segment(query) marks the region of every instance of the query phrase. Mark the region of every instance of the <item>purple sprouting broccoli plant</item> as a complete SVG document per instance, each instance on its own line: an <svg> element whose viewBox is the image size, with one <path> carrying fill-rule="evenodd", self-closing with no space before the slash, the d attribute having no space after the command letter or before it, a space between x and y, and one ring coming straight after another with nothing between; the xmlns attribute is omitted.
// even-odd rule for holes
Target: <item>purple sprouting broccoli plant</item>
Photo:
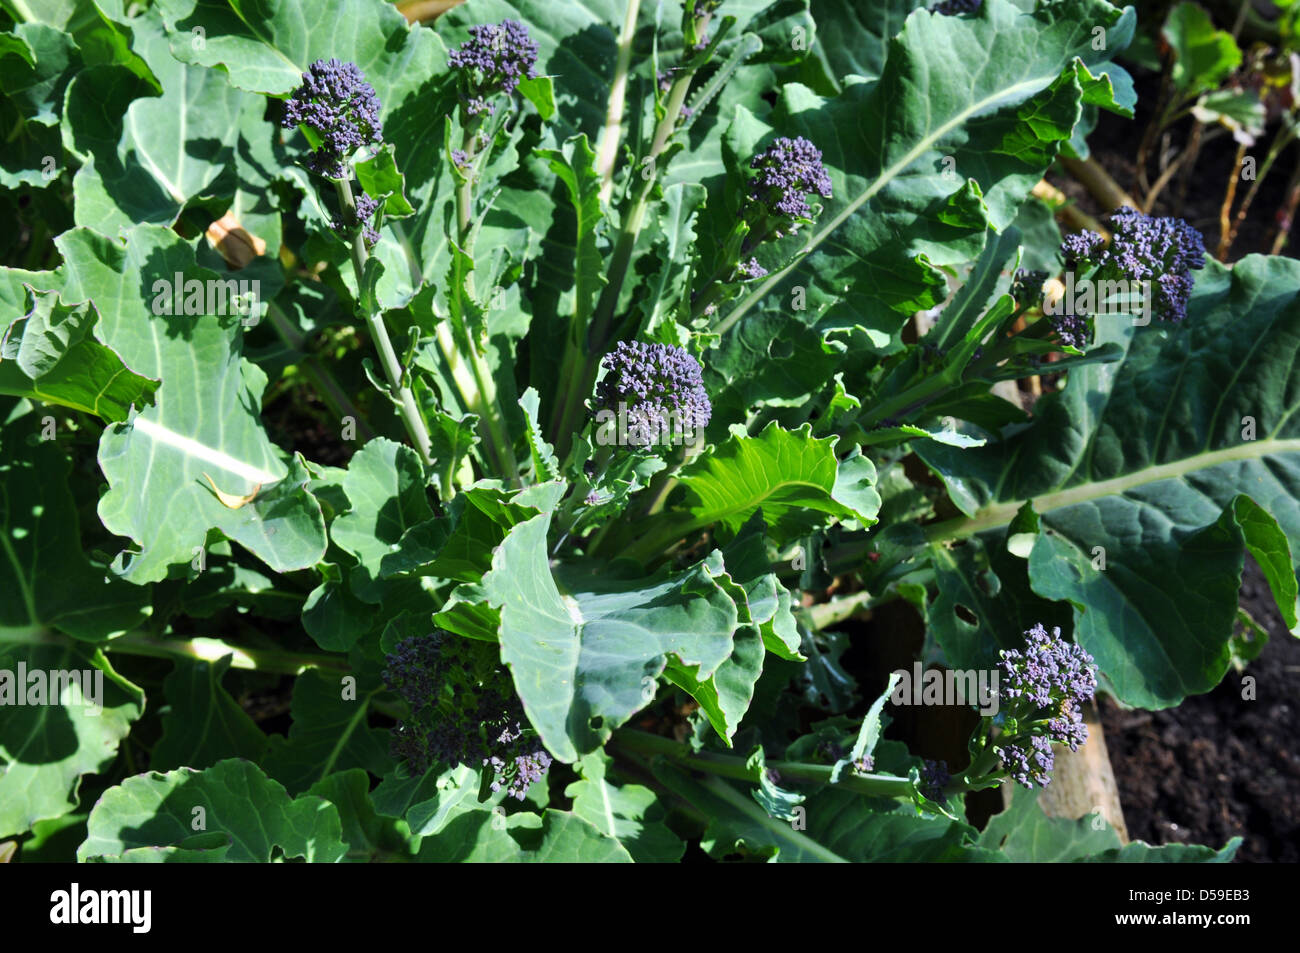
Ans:
<svg viewBox="0 0 1300 953"><path fill-rule="evenodd" d="M1111 214L1113 233L1110 245L1101 263L1101 270L1110 269L1131 281L1154 282L1155 295L1154 312L1164 320L1180 323L1186 316L1186 307L1194 282L1191 271L1204 268L1206 252L1202 234L1182 219L1150 217L1129 207L1124 207Z"/></svg>
<svg viewBox="0 0 1300 953"><path fill-rule="evenodd" d="M952 779L946 761L925 759L921 769L918 790L927 800L941 802L945 800L945 792Z"/></svg>
<svg viewBox="0 0 1300 953"><path fill-rule="evenodd" d="M775 139L764 151L751 158L750 166L755 173L750 177L740 216L724 244L720 262L713 274L694 288L690 297L691 317L712 316L720 303L735 295L740 284L766 277L770 272L752 254L767 240L781 238L813 220L815 212L807 197L814 194L826 198L832 197L832 181L822 161L822 152L804 137L782 138Z"/></svg>
<svg viewBox="0 0 1300 953"><path fill-rule="evenodd" d="M763 152L752 159L750 165L757 173L750 182L748 218L753 220L773 219L778 222L776 235L794 231L803 223L812 219L814 213L806 197L814 193L825 198L832 197L832 182L822 162L822 152L804 137L777 139Z"/></svg>
<svg viewBox="0 0 1300 953"><path fill-rule="evenodd" d="M302 125L312 130L320 139L320 144L309 157L308 166L313 172L332 179L343 179L346 174L346 164L356 150L365 146L375 146L382 142L381 106L375 91L356 64L333 59L315 61L302 76L302 83L285 103L282 125L287 129Z"/></svg>
<svg viewBox="0 0 1300 953"><path fill-rule="evenodd" d="M525 25L513 19L507 19L498 24L483 24L469 27L470 39L449 54L449 64L459 71L463 82L463 103L467 116L490 115L496 110L491 98L498 94L512 94L522 79L537 77L536 65L539 49Z"/></svg>
<svg viewBox="0 0 1300 953"><path fill-rule="evenodd" d="M349 239L354 229L361 227L363 239L367 247L372 247L379 241L379 232L373 225L374 216L380 206L381 202L362 191L355 198L355 213L336 220L331 224L335 232L345 239Z"/></svg>
<svg viewBox="0 0 1300 953"><path fill-rule="evenodd" d="M408 762L413 772L421 773L435 766L460 764L492 770L492 791L506 790L509 795L523 801L529 786L544 777L553 760L525 725L527 721L508 674L501 668L493 647L439 631L427 635L411 636L399 642L385 660L384 683L406 701L410 713L392 732L393 755Z"/></svg>
<svg viewBox="0 0 1300 953"><path fill-rule="evenodd" d="M602 362L606 374L597 386L596 406L612 415L625 414L628 444L647 447L700 433L712 416L712 407L703 384L701 365L684 348L658 343L620 341L614 350L606 354Z"/></svg>
<svg viewBox="0 0 1300 953"><path fill-rule="evenodd" d="M1202 234L1182 219L1150 216L1129 207L1122 207L1109 216L1113 234L1108 247L1100 234L1086 231L1067 236L1061 243L1060 252L1067 269L1080 277L1085 268L1091 268L1090 280L1135 283L1149 290L1153 317L1176 324L1185 319L1187 304L1195 282L1191 272L1204 268L1206 251Z"/></svg>
<svg viewBox="0 0 1300 953"><path fill-rule="evenodd" d="M1062 638L1059 627L1048 631L1039 623L1025 633L1025 650L1003 650L999 664L1002 731L991 750L1006 775L1028 788L1048 785L1054 764L1053 743L1063 744L1076 751L1087 739L1087 729L1082 717L1083 706L1094 697L1097 684L1091 656L1081 647Z"/></svg>

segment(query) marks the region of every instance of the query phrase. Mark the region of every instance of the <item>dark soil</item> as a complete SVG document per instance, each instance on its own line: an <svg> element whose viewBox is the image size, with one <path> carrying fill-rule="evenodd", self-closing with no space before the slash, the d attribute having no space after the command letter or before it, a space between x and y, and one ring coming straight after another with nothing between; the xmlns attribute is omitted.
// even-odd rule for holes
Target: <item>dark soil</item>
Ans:
<svg viewBox="0 0 1300 953"><path fill-rule="evenodd" d="M1187 699L1176 709L1152 712L1124 710L1107 697L1099 705L1129 836L1155 844L1182 842L1220 846L1237 834L1245 838L1236 860L1254 862L1300 862L1300 756L1295 747L1300 734L1300 701L1295 690L1300 682L1300 640L1287 632L1260 571L1249 560L1240 603L1269 632L1269 643L1241 674L1231 671L1214 691Z"/></svg>

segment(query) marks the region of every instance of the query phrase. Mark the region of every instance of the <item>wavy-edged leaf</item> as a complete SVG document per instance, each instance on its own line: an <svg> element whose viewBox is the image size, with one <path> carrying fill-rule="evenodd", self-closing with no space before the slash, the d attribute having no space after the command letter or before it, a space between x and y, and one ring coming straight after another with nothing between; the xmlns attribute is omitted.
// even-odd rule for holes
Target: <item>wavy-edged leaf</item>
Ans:
<svg viewBox="0 0 1300 953"><path fill-rule="evenodd" d="M96 340L92 331L99 318L92 303L65 305L54 292L30 292L27 314L11 323L0 340L0 392L81 410L115 423L126 419L132 407L142 408L150 402L159 382L134 373L114 351Z"/></svg>
<svg viewBox="0 0 1300 953"><path fill-rule="evenodd" d="M144 224L129 230L121 241L78 228L55 239L64 259L62 297L93 301L101 316L99 327L103 340L140 374L162 380L153 406L104 431L98 457L110 488L99 504L99 516L110 531L133 539L140 550L124 562L123 575L137 583L164 578L169 566L196 561L212 527L243 546L278 572L308 567L324 556L325 539L320 503L306 489L307 475L299 457L288 463L267 437L259 419L266 374L242 358L240 320L235 316L152 314L159 282L216 280L216 274L195 266L193 248L169 229ZM252 503L234 510L221 503L207 480L235 497L258 491Z"/></svg>
<svg viewBox="0 0 1300 953"><path fill-rule="evenodd" d="M47 626L86 641L97 642L119 635L142 623L151 611L148 589L118 580L106 567L92 565L81 548L79 521L69 482L72 465L54 439L41 439L40 425L34 414L16 415L0 426L0 592L0 643L6 630L36 632Z"/></svg>
<svg viewBox="0 0 1300 953"><path fill-rule="evenodd" d="M163 771L182 766L198 769L206 768L223 759L234 757L259 762L267 747L268 738L222 685L222 678L230 666L232 656L227 655L214 662L199 660L178 659L173 670L164 681L164 692L170 707L162 716L163 734L152 750L149 763L153 770Z"/></svg>
<svg viewBox="0 0 1300 953"><path fill-rule="evenodd" d="M707 679L731 656L738 617L735 603L718 579L724 573L720 554L678 574L663 570L650 577L633 576L631 564L602 565L598 575L588 566L549 565L547 543L550 513L539 514L516 526L497 550L481 586L492 606L499 609L501 656L511 673L528 718L553 756L568 763L601 745L613 731L654 698L656 682L670 659L696 668L697 680Z"/></svg>
<svg viewBox="0 0 1300 953"><path fill-rule="evenodd" d="M771 537L780 544L805 535L834 518L857 520L868 525L873 522L881 500L874 487L875 468L869 459L856 453L839 462L834 451L836 438L815 439L808 424L795 431L784 430L773 421L757 437L733 436L715 450L682 467L679 478L685 489L683 505L658 522L649 522L649 529L623 532L629 543L622 552L632 559L646 559L680 536L716 524L732 535L761 508Z"/></svg>
<svg viewBox="0 0 1300 953"><path fill-rule="evenodd" d="M231 839L227 861L266 863L281 859L303 858L308 863L338 863L346 854L338 809L319 796L303 795L292 799L278 782L270 779L250 762L230 758L202 771L183 768L165 773L153 772L131 777L106 791L89 814L86 840L78 847L77 860L120 861L129 850L185 846L197 831L213 837L223 834Z"/></svg>
<svg viewBox="0 0 1300 953"><path fill-rule="evenodd" d="M117 748L145 707L143 692L115 672L102 653L62 640L33 644L7 644L0 630L0 706L5 714L0 720L0 837L27 832L38 821L63 816L76 808L81 777L105 769L115 759Z"/></svg>

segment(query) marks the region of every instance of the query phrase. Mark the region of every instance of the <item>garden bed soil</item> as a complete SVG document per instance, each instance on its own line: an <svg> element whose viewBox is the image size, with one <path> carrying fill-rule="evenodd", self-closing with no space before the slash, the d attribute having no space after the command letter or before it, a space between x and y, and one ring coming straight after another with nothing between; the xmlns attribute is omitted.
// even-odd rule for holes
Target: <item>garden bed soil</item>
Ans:
<svg viewBox="0 0 1300 953"><path fill-rule="evenodd" d="M1220 847L1233 835L1245 838L1236 860L1250 862L1300 862L1300 755L1295 744L1300 736L1300 702L1295 689L1300 680L1300 640L1288 633L1260 571L1248 560L1240 604L1268 631L1269 640L1261 654L1240 673L1231 671L1211 693L1187 698L1178 708L1152 712L1121 709L1111 698L1103 697L1099 705L1129 835L1153 844L1198 843ZM1253 678L1253 699L1247 696Z"/></svg>

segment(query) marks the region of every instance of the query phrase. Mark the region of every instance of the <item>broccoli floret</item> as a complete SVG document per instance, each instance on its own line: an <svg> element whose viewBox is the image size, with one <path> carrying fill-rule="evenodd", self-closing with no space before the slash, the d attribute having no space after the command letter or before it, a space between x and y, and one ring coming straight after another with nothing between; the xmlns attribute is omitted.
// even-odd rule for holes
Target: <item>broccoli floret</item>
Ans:
<svg viewBox="0 0 1300 953"><path fill-rule="evenodd" d="M386 685L406 700L411 714L393 730L393 755L408 762L413 772L422 773L437 765L463 765L488 767L493 771L492 791L506 789L509 795L523 801L529 786L544 777L552 761L530 728L525 730L526 718L508 673L501 667L493 646L437 631L428 635L408 637L397 644L387 658L383 676Z"/></svg>
<svg viewBox="0 0 1300 953"><path fill-rule="evenodd" d="M475 25L469 29L471 39L449 54L449 65L460 71L464 84L465 111L471 116L483 113L491 114L495 107L489 98L499 93L512 94L522 78L536 78L536 63L539 51L526 26L518 21L507 19L498 24Z"/></svg>
<svg viewBox="0 0 1300 953"><path fill-rule="evenodd" d="M327 178L340 179L345 176L345 162L358 147L382 143L382 124L379 118L380 103L373 87L365 81L364 75L354 63L323 59L315 61L302 76L302 84L286 102L282 125L287 129L303 124L319 135L321 142L307 162L311 170Z"/></svg>
<svg viewBox="0 0 1300 953"><path fill-rule="evenodd" d="M600 409L626 414L628 441L634 445L645 446L669 442L679 436L697 433L707 426L712 414L712 407L702 381L702 369L697 360L682 348L658 343L621 341L602 361L606 374L597 386L596 403Z"/></svg>
<svg viewBox="0 0 1300 953"><path fill-rule="evenodd" d="M998 667L1001 675L999 691L1007 717L1007 724L1015 726L1003 743L994 749L1008 775L1025 787L1044 786L1049 783L1054 761L1052 742L1064 744L1075 750L1087 740L1088 732L1082 718L1082 706L1094 697L1097 684L1092 657L1081 647L1062 638L1059 627L1049 632L1039 623L1025 633L1027 645L1025 650L1003 650Z"/></svg>
<svg viewBox="0 0 1300 953"><path fill-rule="evenodd" d="M813 212L805 196L815 193L825 198L832 197L832 183L822 161L822 153L804 137L777 138L764 152L751 159L751 167L758 173L750 182L749 197L751 203L750 218L755 221L768 216L783 220L784 231L794 232L801 222L811 219Z"/></svg>

